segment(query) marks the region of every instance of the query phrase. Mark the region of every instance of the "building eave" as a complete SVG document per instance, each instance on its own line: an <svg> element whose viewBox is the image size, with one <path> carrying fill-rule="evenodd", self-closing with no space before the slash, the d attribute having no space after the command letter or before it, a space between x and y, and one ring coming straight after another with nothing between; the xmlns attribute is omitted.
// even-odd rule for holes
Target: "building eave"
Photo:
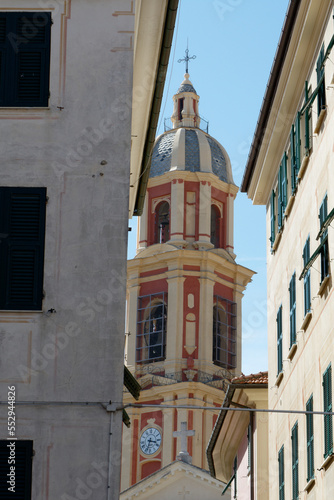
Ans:
<svg viewBox="0 0 334 500"><path fill-rule="evenodd" d="M210 473L213 477L217 477L218 474L216 470L214 456L215 448L218 442L219 436L221 432L225 421L229 413L228 409L233 403L233 399L236 391L239 390L248 392L250 397L254 396L254 390L267 390L269 384L259 383L260 384L254 383L251 384L247 383L236 383L230 382L222 407L223 408L220 412L209 441L206 451L207 459ZM227 474L226 477L217 478L226 482L230 479ZM231 419L238 417L239 412L233 412Z"/></svg>
<svg viewBox="0 0 334 500"><path fill-rule="evenodd" d="M259 153L264 137L269 117L277 89L282 70L286 57L295 23L302 0L290 0L282 31L274 59L266 89L261 108L249 154L242 181L241 186L241 192L248 192L250 183L253 175Z"/></svg>
<svg viewBox="0 0 334 500"><path fill-rule="evenodd" d="M151 155L156 133L172 41L179 0L141 0L136 7L136 21L134 53L133 95L132 104L132 122L131 133L132 137L130 173L129 217L142 214L143 207L150 168Z"/></svg>

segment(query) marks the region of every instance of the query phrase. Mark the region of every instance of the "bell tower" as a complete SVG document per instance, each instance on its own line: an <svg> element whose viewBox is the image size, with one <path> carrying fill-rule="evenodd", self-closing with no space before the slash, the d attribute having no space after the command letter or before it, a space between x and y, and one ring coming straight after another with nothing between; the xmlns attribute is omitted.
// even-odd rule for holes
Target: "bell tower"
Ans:
<svg viewBox="0 0 334 500"><path fill-rule="evenodd" d="M186 456L189 463L207 470L205 450L225 394L226 381L241 373L241 301L243 293L253 274L251 270L237 264L233 240L233 206L238 189L233 180L230 160L223 146L208 134L208 124L199 116L199 97L187 74L173 98L174 106L170 128L157 138L153 150L151 167L143 214L139 222L137 253L128 263L126 363L142 387L139 403L149 406L127 409L132 427L123 430L122 491L175 460L181 460ZM180 450L179 435L182 431L187 443L186 450ZM125 393L124 404L134 402L130 394ZM217 407L217 411L204 409L208 407Z"/></svg>

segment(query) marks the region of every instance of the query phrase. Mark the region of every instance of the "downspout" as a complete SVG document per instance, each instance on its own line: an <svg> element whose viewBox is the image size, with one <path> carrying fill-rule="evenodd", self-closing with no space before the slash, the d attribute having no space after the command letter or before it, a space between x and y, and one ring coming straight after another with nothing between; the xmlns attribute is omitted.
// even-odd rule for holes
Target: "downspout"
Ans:
<svg viewBox="0 0 334 500"><path fill-rule="evenodd" d="M161 105L169 58L172 42L179 0L169 0L168 2L163 36L158 67L156 77L156 82L152 104L149 123L146 137L139 177L140 181L133 215L138 216L142 215L146 191L149 177L152 152L155 139Z"/></svg>
<svg viewBox="0 0 334 500"><path fill-rule="evenodd" d="M113 451L117 449L114 443L114 428L119 426L115 425L115 421L117 417L121 410L116 402L108 405L106 409L110 414L109 442L108 470L107 500L119 500L120 480L120 475L115 478L115 468L113 464L114 459L113 458ZM121 453L118 459L121 460Z"/></svg>
<svg viewBox="0 0 334 500"><path fill-rule="evenodd" d="M250 417L250 445L251 449L250 460L250 500L255 500L255 480L254 459L254 441L253 437L254 431L254 413L250 411L249 413Z"/></svg>

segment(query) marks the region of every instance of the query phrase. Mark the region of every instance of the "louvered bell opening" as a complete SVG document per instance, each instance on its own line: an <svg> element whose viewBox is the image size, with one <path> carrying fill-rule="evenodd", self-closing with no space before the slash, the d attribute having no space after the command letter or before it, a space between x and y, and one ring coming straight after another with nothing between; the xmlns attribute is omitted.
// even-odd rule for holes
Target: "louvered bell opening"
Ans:
<svg viewBox="0 0 334 500"><path fill-rule="evenodd" d="M24 500L31 500L31 487L32 465L32 441L16 441L15 448L15 493L7 490L9 485L6 481L10 479L7 475L10 471L10 464L8 464L9 450L8 446L9 441L2 440L0 443L0 469L1 477L6 479L0 482L0 496L1 500L13 500L17 499Z"/></svg>
<svg viewBox="0 0 334 500"><path fill-rule="evenodd" d="M41 44L45 43L46 35L46 27L48 20L46 14L42 13L36 13L32 16L33 15L25 15L18 18L17 25L17 33L19 38L23 38L26 43L36 43Z"/></svg>
<svg viewBox="0 0 334 500"><path fill-rule="evenodd" d="M10 303L21 305L35 303L35 290L37 261L36 250L34 249L29 250L23 249L12 249L10 257L10 275L9 298Z"/></svg>
<svg viewBox="0 0 334 500"><path fill-rule="evenodd" d="M21 240L37 240L40 235L40 219L41 201L39 195L12 195L11 200L10 229L10 238L17 238Z"/></svg>
<svg viewBox="0 0 334 500"><path fill-rule="evenodd" d="M0 44L3 43L5 43L6 37L6 18L0 17Z"/></svg>
<svg viewBox="0 0 334 500"><path fill-rule="evenodd" d="M21 101L36 99L40 99L41 89L41 67L42 57L41 53L35 52L23 52L19 54L19 68L18 91L18 99Z"/></svg>

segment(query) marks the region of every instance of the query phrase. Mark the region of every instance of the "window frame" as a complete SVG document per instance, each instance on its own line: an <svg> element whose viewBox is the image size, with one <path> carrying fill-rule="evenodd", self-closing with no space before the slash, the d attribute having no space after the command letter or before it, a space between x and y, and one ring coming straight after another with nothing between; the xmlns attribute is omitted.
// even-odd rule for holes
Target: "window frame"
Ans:
<svg viewBox="0 0 334 500"><path fill-rule="evenodd" d="M136 363L144 364L162 361L166 358L167 317L168 307L168 296L167 292L160 292L152 294L138 296L137 321L136 344ZM163 305L163 311L161 317L162 326L161 329L155 331L150 327L153 325L154 317L150 315L159 305ZM160 356L150 356L155 345L161 348ZM161 335L161 342L151 343L154 335ZM142 356L146 349L148 354L144 357ZM149 331L144 332L147 325L148 325Z"/></svg>
<svg viewBox="0 0 334 500"><path fill-rule="evenodd" d="M227 369L234 369L237 365L237 303L216 294L213 299L213 317L212 340L212 357L213 363ZM225 315L225 321L221 321L219 318L219 312L222 311ZM227 358L222 361L221 357L221 353ZM224 329L223 333L220 333L220 326ZM225 348L219 347L225 344Z"/></svg>

